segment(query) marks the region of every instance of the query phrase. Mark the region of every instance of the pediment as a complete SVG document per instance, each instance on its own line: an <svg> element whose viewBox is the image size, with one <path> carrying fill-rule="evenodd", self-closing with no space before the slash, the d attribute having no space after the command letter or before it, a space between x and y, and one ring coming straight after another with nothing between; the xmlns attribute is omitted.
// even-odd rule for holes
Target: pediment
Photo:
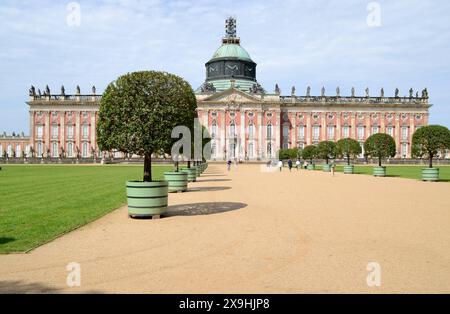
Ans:
<svg viewBox="0 0 450 314"><path fill-rule="evenodd" d="M235 88L232 88L216 93L202 100L205 101L210 101L228 103L249 103L262 102L261 98L244 92Z"/></svg>

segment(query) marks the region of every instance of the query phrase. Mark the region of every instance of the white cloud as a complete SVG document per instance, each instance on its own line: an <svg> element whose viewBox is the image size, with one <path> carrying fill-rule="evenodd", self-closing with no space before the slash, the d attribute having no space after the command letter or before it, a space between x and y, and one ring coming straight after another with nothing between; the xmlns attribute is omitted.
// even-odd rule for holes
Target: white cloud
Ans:
<svg viewBox="0 0 450 314"><path fill-rule="evenodd" d="M4 0L0 4L0 131L27 130L27 117L23 115L29 84L42 87L48 84L56 91L64 83L69 93L78 83L85 91L95 84L100 92L116 76L129 71L147 69L162 69L182 75L196 88L204 79L204 64L218 47L224 30L224 20L229 14L238 17L238 33L242 39L242 44L258 64L258 79L270 91L277 82L286 93L295 84L300 94L309 84L317 94L323 84L332 92L338 84L346 92L354 85L361 94L366 85L375 91L384 86L388 94L398 86L405 94L410 87L417 89L429 88L434 106L432 110L432 122L449 125L450 109L446 107L450 67L450 26L446 12L450 10L450 2L443 0L429 1L413 0L381 1L382 27L370 28L366 23L368 1L360 0L341 1L337 0L277 1L212 1L207 0L155 1L132 0L100 1L81 1L81 27L68 27L66 23L66 2L43 0L16 1ZM11 112L17 112L16 118L11 120Z"/></svg>

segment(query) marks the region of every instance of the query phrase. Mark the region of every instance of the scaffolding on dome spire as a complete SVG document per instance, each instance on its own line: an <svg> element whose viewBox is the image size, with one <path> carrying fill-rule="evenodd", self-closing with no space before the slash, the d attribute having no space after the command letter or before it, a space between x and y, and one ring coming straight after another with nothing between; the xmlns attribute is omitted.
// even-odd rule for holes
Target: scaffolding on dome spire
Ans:
<svg viewBox="0 0 450 314"><path fill-rule="evenodd" d="M225 29L225 34L226 34L222 41L224 45L225 44L240 44L240 39L241 38L237 37L237 33L236 28L237 30L237 25L236 18L231 16L226 20Z"/></svg>

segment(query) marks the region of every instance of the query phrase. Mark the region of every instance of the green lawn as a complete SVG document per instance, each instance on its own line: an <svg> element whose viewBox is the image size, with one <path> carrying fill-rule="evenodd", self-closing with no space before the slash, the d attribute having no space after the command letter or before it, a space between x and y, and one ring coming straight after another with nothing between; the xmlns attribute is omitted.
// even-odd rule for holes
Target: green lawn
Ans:
<svg viewBox="0 0 450 314"><path fill-rule="evenodd" d="M28 165L2 165L3 170L0 171L0 253L24 252L43 244L65 233L88 223L117 208L126 203L125 184L126 180L142 180L143 166L118 166L112 165L102 166ZM153 172L154 179L161 179L163 172L173 168L170 166L155 166Z"/></svg>
<svg viewBox="0 0 450 314"><path fill-rule="evenodd" d="M426 166L418 166L410 165L405 166L383 165L387 167L387 177L398 177L414 179L421 179L421 169L426 168ZM373 175L373 165L355 165L355 174L360 174ZM450 182L450 166L442 166L436 165L435 167L440 169L440 180ZM336 165L336 171L343 172L343 165ZM316 169L321 170L321 165L317 165Z"/></svg>

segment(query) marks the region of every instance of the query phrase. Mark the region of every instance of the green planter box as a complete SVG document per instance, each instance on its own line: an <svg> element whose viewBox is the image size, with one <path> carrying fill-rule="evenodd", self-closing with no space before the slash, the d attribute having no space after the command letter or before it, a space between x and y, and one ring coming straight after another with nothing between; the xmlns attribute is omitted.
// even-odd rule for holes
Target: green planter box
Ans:
<svg viewBox="0 0 450 314"><path fill-rule="evenodd" d="M315 164L308 164L307 169L308 170L315 170Z"/></svg>
<svg viewBox="0 0 450 314"><path fill-rule="evenodd" d="M324 164L322 167L323 172L331 172L331 165L329 164Z"/></svg>
<svg viewBox="0 0 450 314"><path fill-rule="evenodd" d="M384 166L377 166L373 167L373 175L377 177L385 177L386 175L386 167Z"/></svg>
<svg viewBox="0 0 450 314"><path fill-rule="evenodd" d="M183 192L187 191L188 187L188 174L189 173L180 171L181 172L165 172L164 175L165 180L169 183L169 190L168 188L169 193L179 192Z"/></svg>
<svg viewBox="0 0 450 314"><path fill-rule="evenodd" d="M197 175L197 171L195 167L190 167L192 168L182 168L181 170L182 172L186 172L188 175L188 182L196 182Z"/></svg>
<svg viewBox="0 0 450 314"><path fill-rule="evenodd" d="M201 171L200 166L196 166L194 167L196 170L196 176L199 177L201 176Z"/></svg>
<svg viewBox="0 0 450 314"><path fill-rule="evenodd" d="M128 181L126 184L126 188L128 203L128 213L130 217L150 217L163 214L167 211L168 203L168 182L166 181L143 182L139 181Z"/></svg>
<svg viewBox="0 0 450 314"><path fill-rule="evenodd" d="M439 181L439 168L426 168L422 169L422 180L425 181L432 181L434 182Z"/></svg>
<svg viewBox="0 0 450 314"><path fill-rule="evenodd" d="M344 165L344 174L354 174L354 166L352 165Z"/></svg>

